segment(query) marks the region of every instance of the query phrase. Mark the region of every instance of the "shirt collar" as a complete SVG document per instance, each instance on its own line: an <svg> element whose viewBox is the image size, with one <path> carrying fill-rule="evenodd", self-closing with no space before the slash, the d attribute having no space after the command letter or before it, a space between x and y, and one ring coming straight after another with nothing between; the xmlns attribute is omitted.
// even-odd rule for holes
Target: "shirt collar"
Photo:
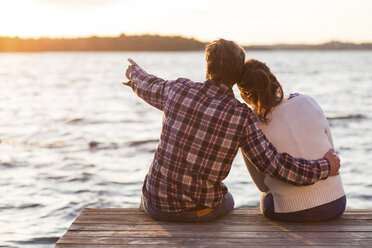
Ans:
<svg viewBox="0 0 372 248"><path fill-rule="evenodd" d="M214 85L212 86L218 87L218 89L216 93L219 94L227 94L231 95L235 97L234 93L232 89L232 88L229 87L223 84L219 84L209 79L205 81L205 84L210 85Z"/></svg>

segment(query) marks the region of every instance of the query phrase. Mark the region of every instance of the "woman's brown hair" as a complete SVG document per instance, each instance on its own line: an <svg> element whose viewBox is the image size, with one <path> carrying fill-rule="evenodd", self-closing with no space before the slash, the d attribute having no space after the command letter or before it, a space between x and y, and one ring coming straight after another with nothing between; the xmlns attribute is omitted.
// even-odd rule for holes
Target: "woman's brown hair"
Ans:
<svg viewBox="0 0 372 248"><path fill-rule="evenodd" d="M238 83L238 87L241 92L250 99L257 110L257 113L260 120L267 124L270 120L270 114L273 108L281 102L283 98L283 90L280 84L277 79L270 70L266 64L254 59L250 59L245 62L243 70L243 75L240 83Z"/></svg>

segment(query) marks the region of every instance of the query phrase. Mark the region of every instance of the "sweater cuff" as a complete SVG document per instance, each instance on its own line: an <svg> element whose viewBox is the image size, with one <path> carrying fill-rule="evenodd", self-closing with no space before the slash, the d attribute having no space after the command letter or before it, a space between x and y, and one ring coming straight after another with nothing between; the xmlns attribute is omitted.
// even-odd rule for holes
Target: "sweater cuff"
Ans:
<svg viewBox="0 0 372 248"><path fill-rule="evenodd" d="M317 161L319 164L320 174L319 179L327 179L329 175L330 171L330 164L328 160L324 158L322 159L317 160Z"/></svg>

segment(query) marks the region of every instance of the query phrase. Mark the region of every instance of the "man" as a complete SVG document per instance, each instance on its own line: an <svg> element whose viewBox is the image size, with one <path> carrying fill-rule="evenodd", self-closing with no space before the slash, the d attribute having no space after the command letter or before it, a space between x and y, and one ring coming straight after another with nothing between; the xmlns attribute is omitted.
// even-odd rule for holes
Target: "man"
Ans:
<svg viewBox="0 0 372 248"><path fill-rule="evenodd" d="M222 182L229 173L232 163L240 147L258 170L283 181L295 184L309 184L336 174L340 165L339 158L330 151L325 155L325 159L310 161L302 159L296 159L285 153L281 154L271 145L257 125L255 115L249 107L235 99L232 88L240 79L245 58L244 50L234 42L221 39L211 43L206 47L207 79L204 83L197 83L185 78L181 78L171 81L167 81L147 73L133 61L129 60L131 64L126 71L126 75L130 81L126 84L131 86L137 95L151 105L163 111L163 120L160 140L154 158L144 182L141 208L155 220L201 222L215 220L228 213L234 207L234 201L226 186Z"/></svg>

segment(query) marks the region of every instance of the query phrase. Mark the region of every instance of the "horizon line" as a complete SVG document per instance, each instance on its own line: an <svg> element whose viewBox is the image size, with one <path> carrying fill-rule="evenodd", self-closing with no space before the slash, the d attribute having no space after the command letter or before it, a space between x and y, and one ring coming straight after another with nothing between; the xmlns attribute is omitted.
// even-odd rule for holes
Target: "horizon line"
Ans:
<svg viewBox="0 0 372 248"><path fill-rule="evenodd" d="M186 36L178 34L167 34L149 33L129 34L123 33L115 35L100 35L96 34L77 36L21 36L15 35L17 36L12 36L0 35L0 38L18 39L25 40L54 39L75 39L98 38L117 38L121 36L125 36L129 37L134 36L149 36L172 37L178 37L186 39L195 40L202 43L208 44L213 41L201 40L197 38L190 36ZM242 46L268 46L289 45L320 45L328 43L337 42L347 44L371 44L372 41L355 41L336 39L328 39L321 41L301 41L297 42L287 41L269 42L253 43L243 43L233 40Z"/></svg>

